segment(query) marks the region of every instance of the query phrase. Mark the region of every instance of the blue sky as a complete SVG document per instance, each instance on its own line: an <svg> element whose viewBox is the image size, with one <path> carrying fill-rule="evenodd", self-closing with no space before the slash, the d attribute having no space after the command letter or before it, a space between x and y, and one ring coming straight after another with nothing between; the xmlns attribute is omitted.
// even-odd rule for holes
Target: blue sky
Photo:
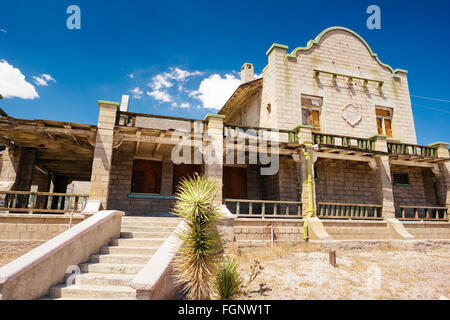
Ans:
<svg viewBox="0 0 450 320"><path fill-rule="evenodd" d="M450 89L450 60L447 55L450 50L450 5L448 1L298 1L149 1L86 1L82 0L62 1L47 1L1 0L0 5L0 60L5 70L19 72L26 78L21 81L28 83L22 98L9 97L0 101L0 106L12 116L20 118L39 118L96 124L98 115L97 100L120 101L122 94L131 94L130 111L195 118L200 118L220 107L212 102L223 100L223 93L213 89L220 85L230 91L238 82L238 72L243 62L252 62L258 75L267 63L266 50L275 42L288 45L291 50L298 46L303 46L325 28L336 25L347 27L359 33L379 56L381 60L395 68L407 69L411 95L436 98L448 101L438 101L412 97L418 144L426 144L437 141L450 141ZM81 9L81 30L68 30L66 26L67 6L77 4ZM366 9L371 3L381 7L381 30L368 30Z"/></svg>

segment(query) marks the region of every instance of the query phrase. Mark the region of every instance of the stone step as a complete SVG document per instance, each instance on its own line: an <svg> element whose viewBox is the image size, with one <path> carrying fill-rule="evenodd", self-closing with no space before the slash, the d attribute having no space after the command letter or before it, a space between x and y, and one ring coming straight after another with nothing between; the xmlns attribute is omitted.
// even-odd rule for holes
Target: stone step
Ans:
<svg viewBox="0 0 450 320"><path fill-rule="evenodd" d="M159 232L170 233L174 231L176 227L165 227L145 226L138 226L140 225L134 226L126 225L122 225L121 227L121 231L124 232Z"/></svg>
<svg viewBox="0 0 450 320"><path fill-rule="evenodd" d="M182 221L180 220L175 220L171 219L167 221L162 221L142 220L122 220L122 226L148 226L153 227L151 226L158 227L175 227Z"/></svg>
<svg viewBox="0 0 450 320"><path fill-rule="evenodd" d="M121 238L166 238L170 236L171 232L138 232L134 231L130 232L129 231L125 231L120 233Z"/></svg>
<svg viewBox="0 0 450 320"><path fill-rule="evenodd" d="M91 257L90 262L97 263L102 263L125 264L146 264L151 257L152 256L146 255L129 255L107 254L92 254Z"/></svg>
<svg viewBox="0 0 450 320"><path fill-rule="evenodd" d="M131 239L114 239L110 240L110 245L113 246L138 247L158 247L163 244L166 239L166 238L145 239L139 238L135 238Z"/></svg>
<svg viewBox="0 0 450 320"><path fill-rule="evenodd" d="M76 285L68 286L64 285L57 285L50 288L50 297L55 298L67 298L71 299L88 300L93 299L116 300L136 300L136 291L130 287L124 286L107 286L85 285Z"/></svg>
<svg viewBox="0 0 450 320"><path fill-rule="evenodd" d="M87 273L83 273L75 277L75 284L80 285L90 285L111 286L127 286L127 287L131 286L132 281L135 275L123 274L112 274L94 273L91 272Z"/></svg>
<svg viewBox="0 0 450 320"><path fill-rule="evenodd" d="M107 274L124 274L135 275L140 272L140 271L146 264L124 264L102 263L93 263L89 262L80 264L81 271L85 273L89 272Z"/></svg>
<svg viewBox="0 0 450 320"><path fill-rule="evenodd" d="M133 247L115 246L104 246L103 248L102 246L100 253L103 254L110 254L131 255L146 255L150 256L155 253L158 249L158 247L150 248Z"/></svg>

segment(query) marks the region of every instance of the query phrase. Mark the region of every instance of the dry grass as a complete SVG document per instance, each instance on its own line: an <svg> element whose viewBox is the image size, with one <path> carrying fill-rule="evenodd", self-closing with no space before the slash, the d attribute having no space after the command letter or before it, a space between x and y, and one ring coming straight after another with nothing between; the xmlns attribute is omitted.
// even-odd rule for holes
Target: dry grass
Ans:
<svg viewBox="0 0 450 320"><path fill-rule="evenodd" d="M234 250L241 265L241 273L245 276L249 271L249 266L254 258L259 259L264 268L260 276L254 281L247 295L238 297L242 299L331 299L335 300L348 299L437 299L450 298L450 248L429 249L418 251L407 251L393 250L389 247L367 250L337 250L337 268L332 267L328 261L328 251L315 251L311 248L306 248L286 245L248 250Z"/></svg>

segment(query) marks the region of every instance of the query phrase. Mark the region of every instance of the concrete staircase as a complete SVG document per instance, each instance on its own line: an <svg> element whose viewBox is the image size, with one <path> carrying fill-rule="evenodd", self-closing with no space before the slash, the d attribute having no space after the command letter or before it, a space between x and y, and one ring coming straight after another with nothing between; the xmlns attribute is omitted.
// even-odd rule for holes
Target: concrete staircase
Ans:
<svg viewBox="0 0 450 320"><path fill-rule="evenodd" d="M103 246L98 254L91 255L90 260L79 265L81 273L74 278L73 285L67 285L67 280L70 274L66 275L64 283L50 287L48 299L64 299L93 300L97 299L108 300L131 300L136 299L136 291L130 286L134 277L144 266L161 245L173 231L180 222L180 219L173 218L133 217L122 217L121 238L111 240L107 245Z"/></svg>

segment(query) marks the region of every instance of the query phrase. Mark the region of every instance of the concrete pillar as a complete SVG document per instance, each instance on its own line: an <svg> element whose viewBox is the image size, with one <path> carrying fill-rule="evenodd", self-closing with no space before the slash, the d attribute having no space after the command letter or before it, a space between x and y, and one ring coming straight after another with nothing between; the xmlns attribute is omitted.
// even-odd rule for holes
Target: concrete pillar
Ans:
<svg viewBox="0 0 450 320"><path fill-rule="evenodd" d="M377 196L379 203L381 203L383 207L383 218L386 219L395 218L395 211L393 191L392 185L392 181L390 169L389 157L386 155L376 156L377 172L377 187L378 191ZM384 135L374 135L369 138L375 140L375 151L387 152L387 137Z"/></svg>
<svg viewBox="0 0 450 320"><path fill-rule="evenodd" d="M217 181L219 186L213 203L222 204L222 191L223 181L222 177L223 173L223 120L225 116L214 114L208 114L205 118L207 135L206 140L207 144L205 149L204 160L204 173L206 177Z"/></svg>
<svg viewBox="0 0 450 320"><path fill-rule="evenodd" d="M12 190L16 181L16 178L19 167L20 154L20 150L13 151L9 149L4 149L0 154L0 191L8 191Z"/></svg>
<svg viewBox="0 0 450 320"><path fill-rule="evenodd" d="M439 173L436 177L436 182L438 201L439 205L447 207L448 210L450 210L450 160L439 164ZM429 145L437 147L437 156L440 158L450 158L449 153L449 143L441 142L437 142Z"/></svg>
<svg viewBox="0 0 450 320"><path fill-rule="evenodd" d="M104 209L107 209L108 196L112 163L113 143L114 128L116 123L117 113L120 104L115 102L99 101L99 110L100 108L98 123L98 127L92 170L90 189L90 200L100 200Z"/></svg>

